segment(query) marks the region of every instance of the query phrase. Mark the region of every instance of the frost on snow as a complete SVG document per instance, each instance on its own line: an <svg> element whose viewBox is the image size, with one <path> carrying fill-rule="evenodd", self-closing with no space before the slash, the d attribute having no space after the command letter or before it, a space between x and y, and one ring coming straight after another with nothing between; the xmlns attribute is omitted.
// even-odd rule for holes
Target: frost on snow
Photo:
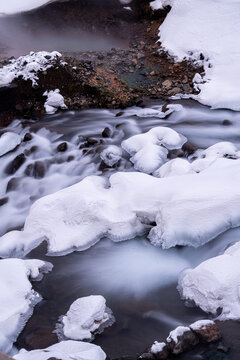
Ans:
<svg viewBox="0 0 240 360"><path fill-rule="evenodd" d="M45 91L43 95L48 97L44 105L45 109L47 114L54 114L59 108L63 109L67 109L67 107L64 102L64 97L60 94L60 90L58 89L54 89L56 90L46 91Z"/></svg>
<svg viewBox="0 0 240 360"><path fill-rule="evenodd" d="M38 77L38 72L42 72L47 70L55 65L57 60L62 56L59 52L55 51L51 52L40 51L42 52L32 52L28 55L22 56L17 59L10 60L9 64L0 68L0 87L5 86L9 84L16 78L22 76L24 80L31 80L34 87L37 83Z"/></svg>
<svg viewBox="0 0 240 360"><path fill-rule="evenodd" d="M21 137L17 134L11 132L7 132L3 134L2 134L0 138L0 157L15 149L21 142Z"/></svg>
<svg viewBox="0 0 240 360"><path fill-rule="evenodd" d="M240 300L239 296L240 282L240 269L239 265L240 259L240 241L226 250L224 254L205 261L194 269L188 270L183 273L179 281L179 289L184 299L193 301L197 306L201 307L204 311L216 314L218 309L222 309L221 315L219 317L220 320L235 319L240 319Z"/></svg>
<svg viewBox="0 0 240 360"><path fill-rule="evenodd" d="M239 64L240 52L240 44L239 40L240 26L240 2L235 0L172 0L170 4L172 7L164 22L160 27L159 35L163 48L180 61L186 58L195 61L197 65L203 65L205 74L201 80L200 76L194 79L196 82L196 88L201 91L195 98L204 104L212 106L214 108L229 108L235 110L240 110L240 94L239 90L240 78ZM157 0L152 3L156 8L163 5L166 1Z"/></svg>
<svg viewBox="0 0 240 360"><path fill-rule="evenodd" d="M0 306L1 310L0 313L0 352L9 353L17 337L25 325L32 313L34 305L35 305L41 300L41 296L32 289L32 286L29 280L41 280L42 274L46 273L52 269L52 264L37 260L36 260L5 259L7 260L0 260Z"/></svg>
<svg viewBox="0 0 240 360"><path fill-rule="evenodd" d="M16 355L14 357L15 360L47 360L50 358L54 358L64 360L106 360L106 355L100 347L96 345L91 344L84 342L74 341L68 340L70 341L63 341L57 344L55 344L49 347L44 349L38 350L27 351L23 349Z"/></svg>
<svg viewBox="0 0 240 360"><path fill-rule="evenodd" d="M155 127L150 130L144 134L137 134L122 142L122 146L124 150L128 152L131 156L130 160L134 165L135 169L145 173L150 174L157 170L162 165L167 161L168 150L179 149L187 140L184 136L169 128L165 127Z"/></svg>
<svg viewBox="0 0 240 360"><path fill-rule="evenodd" d="M70 308L66 315L62 317L60 326L57 325L57 333L60 339L82 340L86 340L90 341L94 338L94 334L102 332L104 328L112 325L114 321L114 318L110 309L106 307L106 301L104 297L100 295L93 295L77 299L70 307Z"/></svg>
<svg viewBox="0 0 240 360"><path fill-rule="evenodd" d="M108 178L91 176L68 188L42 198L34 203L26 220L23 231L11 231L0 238L0 253L1 257L18 256L23 256L40 243L46 239L48 243L48 254L55 255L65 254L76 250L80 251L89 248L105 236L114 241L120 241L130 239L148 232L148 237L153 245L168 248L178 245L189 245L197 247L211 240L226 230L240 225L239 205L240 201L240 159L218 158L201 172L179 176L173 176L159 179L149 175L135 172L117 173ZM155 221L155 226L151 225Z"/></svg>

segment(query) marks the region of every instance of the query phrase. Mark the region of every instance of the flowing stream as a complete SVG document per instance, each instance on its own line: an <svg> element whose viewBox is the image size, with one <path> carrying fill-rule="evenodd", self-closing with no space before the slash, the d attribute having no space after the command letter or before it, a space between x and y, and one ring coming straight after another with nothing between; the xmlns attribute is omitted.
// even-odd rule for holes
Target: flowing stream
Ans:
<svg viewBox="0 0 240 360"><path fill-rule="evenodd" d="M153 247L144 237L120 243L114 243L108 240L103 240L89 250L60 257L47 257L45 244L30 253L27 258L40 258L54 263L54 270L38 283L34 283L34 287L43 297L43 301L36 306L34 313L19 338L16 346L30 349L48 346L56 340L52 332L59 317L67 311L72 302L79 297L94 294L102 294L107 300L107 305L112 309L117 322L95 338L94 343L99 344L111 358L127 355L133 356L142 353L149 344L156 340L163 340L173 328L207 317L200 309L185 306L176 288L179 274L183 269L195 266L206 259L223 252L227 246L239 240L240 230L236 229L227 232L208 244L198 249L185 247L163 250ZM156 113L161 104L153 104L148 108L130 108L120 113L115 110L86 110L78 112L68 112L45 117L38 121L15 120L8 128L0 129L1 133L8 131L16 132L23 137L27 133L32 133L32 139L24 142L14 151L1 158L0 167L1 186L0 191L0 235L11 229L21 228L32 203L41 197L71 185L90 175L108 176L116 171L134 171L126 156L116 168L105 168L101 162L100 153L109 144L120 146L121 141L135 134L145 132L155 126L169 126L186 136L188 140L199 148L205 148L219 141L230 141L238 144L240 140L240 113L224 110L211 110L192 101L183 101L181 107L166 118L162 119ZM20 166L11 166L18 155L25 159ZM57 150L63 142L67 142L67 150L63 152ZM106 127L110 136L105 138L102 133Z"/></svg>

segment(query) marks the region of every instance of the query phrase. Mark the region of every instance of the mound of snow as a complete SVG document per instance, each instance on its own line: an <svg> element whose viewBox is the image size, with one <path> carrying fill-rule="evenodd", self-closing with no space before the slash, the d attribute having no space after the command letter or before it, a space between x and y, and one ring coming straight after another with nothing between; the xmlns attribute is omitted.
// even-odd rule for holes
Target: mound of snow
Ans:
<svg viewBox="0 0 240 360"><path fill-rule="evenodd" d="M235 160L224 158L218 158L209 167L198 174L190 174L159 179L149 175L135 172L117 173L113 175L108 179L96 176L91 176L70 187L40 199L34 203L26 220L23 231L12 231L0 238L0 253L1 257L18 256L23 256L45 239L48 241L48 254L55 255L65 254L77 250L84 250L98 242L101 238L106 237L114 241L120 241L130 239L148 232L148 237L153 245L168 248L178 245L189 245L197 247L209 241L228 229L239 226L240 222L239 206L240 202L240 160ZM156 226L151 225L155 222Z"/></svg>
<svg viewBox="0 0 240 360"><path fill-rule="evenodd" d="M45 109L47 114L54 114L59 108L62 109L67 109L67 107L64 102L64 97L60 94L60 90L58 89L54 89L56 90L46 91L45 91L43 95L48 97L44 105Z"/></svg>
<svg viewBox="0 0 240 360"><path fill-rule="evenodd" d="M104 163L109 166L111 167L114 165L121 159L122 155L122 150L118 147L114 145L111 145L109 146L101 152L100 156Z"/></svg>
<svg viewBox="0 0 240 360"><path fill-rule="evenodd" d="M29 280L41 280L42 274L46 273L52 269L52 264L37 260L6 259L8 260L0 260L0 306L1 310L0 315L0 352L8 353L11 351L13 343L16 341L17 337L25 325L32 313L34 305L38 303L41 299L41 296L32 289L32 286Z"/></svg>
<svg viewBox="0 0 240 360"><path fill-rule="evenodd" d="M57 326L57 333L60 339L64 338L74 340L86 340L90 341L94 338L94 334L102 332L104 328L112 325L114 321L114 318L110 309L106 307L106 301L104 297L100 295L90 295L92 296L83 297L78 299L71 305L69 310L66 315L61 318L61 322L60 326Z"/></svg>
<svg viewBox="0 0 240 360"><path fill-rule="evenodd" d="M232 319L240 319L240 299L239 295L240 283L240 269L239 265L240 257L240 241L226 250L224 254L205 261L195 268L184 272L179 281L179 289L184 299L194 301L197 306L201 307L204 311L216 314L218 309L222 309L219 319L223 320Z"/></svg>
<svg viewBox="0 0 240 360"><path fill-rule="evenodd" d="M70 341L63 341L57 344L51 346L45 349L37 350L27 351L23 349L18 354L14 356L14 359L19 360L47 360L53 358L64 360L106 360L106 355L100 347L96 345L91 344L84 342L74 341L68 340Z"/></svg>
<svg viewBox="0 0 240 360"><path fill-rule="evenodd" d="M38 72L42 72L47 70L55 65L57 60L62 56L59 52L55 51L51 52L40 51L42 52L32 52L28 55L22 56L17 59L10 60L9 64L0 68L0 87L5 86L9 84L16 78L22 76L24 80L31 80L33 85L37 85L38 76Z"/></svg>
<svg viewBox="0 0 240 360"><path fill-rule="evenodd" d="M160 10L170 5L171 6L173 0L155 0L151 2L150 5L153 11L154 10Z"/></svg>
<svg viewBox="0 0 240 360"><path fill-rule="evenodd" d="M165 127L155 127L150 130L144 134L137 134L122 142L122 146L124 150L128 152L131 156L130 160L134 165L135 169L145 173L150 174L157 170L161 165L167 161L168 150L179 149L188 140L182 135L178 134L175 130Z"/></svg>
<svg viewBox="0 0 240 360"><path fill-rule="evenodd" d="M15 149L21 142L21 137L17 134L10 132L5 132L0 138L0 157Z"/></svg>
<svg viewBox="0 0 240 360"><path fill-rule="evenodd" d="M196 87L200 92L196 99L205 105L209 105L215 108L229 108L235 110L240 110L240 96L239 92L240 74L239 68L240 50L240 43L238 37L240 30L240 2L237 0L171 0L173 1L156 0L151 4L155 8L161 8L166 4L170 4L172 8L164 22L160 27L159 35L163 47L180 61L186 58L195 61L197 65L203 65L205 73L203 79L199 74L195 79Z"/></svg>

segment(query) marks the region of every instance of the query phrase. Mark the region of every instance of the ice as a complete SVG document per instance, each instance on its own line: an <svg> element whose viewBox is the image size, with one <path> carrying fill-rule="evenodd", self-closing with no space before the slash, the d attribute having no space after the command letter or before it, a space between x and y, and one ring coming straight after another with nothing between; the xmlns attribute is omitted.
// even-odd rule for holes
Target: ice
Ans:
<svg viewBox="0 0 240 360"><path fill-rule="evenodd" d="M63 341L57 344L55 344L49 347L44 349L38 350L27 351L23 349L18 354L14 356L14 359L19 360L47 360L53 358L64 360L106 360L106 355L100 347L96 345L91 344L84 342L74 341L68 340L70 341Z"/></svg>
<svg viewBox="0 0 240 360"><path fill-rule="evenodd" d="M2 134L0 138L0 157L15 149L21 142L21 138L19 135L12 132L7 132L3 134Z"/></svg>
<svg viewBox="0 0 240 360"><path fill-rule="evenodd" d="M95 334L102 332L104 328L112 325L114 321L114 318L110 309L106 307L106 301L104 297L100 295L90 295L92 296L83 297L78 299L71 305L69 310L66 315L62 317L61 323L57 328L57 333L60 339L83 340L89 341L93 340Z"/></svg>
<svg viewBox="0 0 240 360"><path fill-rule="evenodd" d="M101 152L100 156L102 160L103 160L105 164L111 167L114 165L120 160L122 156L122 149L114 145L110 145Z"/></svg>
<svg viewBox="0 0 240 360"><path fill-rule="evenodd" d="M62 255L76 250L80 251L88 248L98 242L101 238L106 237L114 241L123 241L149 232L148 237L153 245L168 248L178 245L189 245L197 247L208 242L228 229L239 226L240 222L239 208L240 194L239 182L240 178L240 159L217 158L211 165L201 172L179 176L173 176L159 179L146 174L134 172L116 173L109 178L90 176L77 184L53 194L43 197L34 203L26 220L23 231L9 232L0 239L0 253L1 257L22 256L46 238L48 245L48 255Z"/></svg>
<svg viewBox="0 0 240 360"><path fill-rule="evenodd" d="M60 90L58 89L54 89L56 90L46 91L45 91L43 95L48 97L44 105L45 109L47 114L54 114L59 108L62 109L67 109L67 107L64 102L64 97L60 94Z"/></svg>
<svg viewBox="0 0 240 360"><path fill-rule="evenodd" d="M150 129L146 134L137 134L122 142L122 146L124 150L128 152L131 156L130 160L134 163L134 169L150 174L157 170L157 169L167 161L168 150L177 149L181 148L182 146L187 140L183 135L179 134L174 130L166 127L157 127Z"/></svg>
<svg viewBox="0 0 240 360"><path fill-rule="evenodd" d="M46 273L52 269L52 264L37 260L36 260L5 259L7 260L0 260L0 305L1 309L0 316L0 351L6 353L10 352L15 341L32 313L34 305L38 303L41 299L41 296L33 290L30 280L41 280L42 274Z"/></svg>
<svg viewBox="0 0 240 360"><path fill-rule="evenodd" d="M240 241L226 250L224 254L215 257L205 261L194 269L186 270L179 279L179 289L184 299L194 301L194 303L205 311L216 315L218 310L221 309L221 313L218 318L221 320L234 319L240 319L240 300L239 296L240 282L240 270L239 266L240 256Z"/></svg>
<svg viewBox="0 0 240 360"><path fill-rule="evenodd" d="M160 27L159 35L163 48L167 50L171 55L175 56L178 62L186 58L194 61L197 65L204 66L205 75L195 77L195 86L201 92L196 96L192 96L203 104L212 106L214 108L229 108L233 110L240 110L240 97L239 92L240 74L239 70L240 48L240 43L238 37L240 30L240 2L237 0L177 0L167 1L157 0L152 3L152 7L156 9L168 4L172 7L164 22Z"/></svg>
<svg viewBox="0 0 240 360"><path fill-rule="evenodd" d="M32 52L28 55L19 57L20 58L10 60L9 64L4 66L0 70L0 87L5 86L9 84L16 78L22 76L24 80L31 80L33 85L33 86L37 85L38 76L38 72L42 72L54 66L61 57L62 56L59 52L55 51L51 52L42 51L40 52Z"/></svg>

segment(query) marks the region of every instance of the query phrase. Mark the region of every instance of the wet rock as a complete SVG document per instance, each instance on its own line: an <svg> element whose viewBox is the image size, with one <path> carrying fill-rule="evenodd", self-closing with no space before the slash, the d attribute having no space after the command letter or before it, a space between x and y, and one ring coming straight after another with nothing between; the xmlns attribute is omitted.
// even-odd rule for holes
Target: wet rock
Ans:
<svg viewBox="0 0 240 360"><path fill-rule="evenodd" d="M31 141L33 137L30 133L26 133L23 139L24 143L25 142Z"/></svg>
<svg viewBox="0 0 240 360"><path fill-rule="evenodd" d="M205 320L200 320L190 325L190 329L197 335L200 341L209 343L217 341L221 339L221 333L219 329L215 323L213 322L215 321Z"/></svg>
<svg viewBox="0 0 240 360"><path fill-rule="evenodd" d="M20 180L20 179L16 177L12 177L14 178L10 179L7 185L6 193L7 192L8 192L16 190L19 184Z"/></svg>
<svg viewBox="0 0 240 360"><path fill-rule="evenodd" d="M232 122L230 120L226 120L226 119L222 121L222 125L227 126L232 125Z"/></svg>
<svg viewBox="0 0 240 360"><path fill-rule="evenodd" d="M151 347L150 351L154 356L155 359L160 360L167 360L169 356L169 350L166 344L162 342L160 343L156 341L155 341L153 345Z"/></svg>
<svg viewBox="0 0 240 360"><path fill-rule="evenodd" d="M181 93L181 89L178 87L174 87L174 88L168 91L168 96L173 96L177 94Z"/></svg>
<svg viewBox="0 0 240 360"><path fill-rule="evenodd" d="M9 175L11 175L17 172L18 169L22 166L26 159L25 155L22 153L15 157L13 161L9 164L5 170L5 173Z"/></svg>
<svg viewBox="0 0 240 360"><path fill-rule="evenodd" d="M91 147L97 144L98 144L98 140L93 138L84 138L83 136L83 139L85 139L85 142L80 145L79 149Z"/></svg>
<svg viewBox="0 0 240 360"><path fill-rule="evenodd" d="M58 358L53 357L51 357L46 360L63 360Z"/></svg>
<svg viewBox="0 0 240 360"><path fill-rule="evenodd" d="M197 146L188 141L182 146L182 149L184 152L186 156L192 155L197 149Z"/></svg>
<svg viewBox="0 0 240 360"><path fill-rule="evenodd" d="M108 127L107 127L103 130L102 135L102 137L107 138L111 137L112 133L111 129Z"/></svg>
<svg viewBox="0 0 240 360"><path fill-rule="evenodd" d="M0 207L6 204L8 201L9 200L8 197L3 197L5 198L0 198Z"/></svg>
<svg viewBox="0 0 240 360"><path fill-rule="evenodd" d="M114 116L118 117L122 116L124 113L125 112L121 111L119 112Z"/></svg>
<svg viewBox="0 0 240 360"><path fill-rule="evenodd" d="M221 344L218 345L217 350L223 352L223 353L227 353L229 351L229 347L228 347L221 343Z"/></svg>
<svg viewBox="0 0 240 360"><path fill-rule="evenodd" d="M36 161L35 163L31 164L28 165L25 171L25 175L33 177L37 179L43 178L45 175L45 167L44 163L40 161Z"/></svg>
<svg viewBox="0 0 240 360"><path fill-rule="evenodd" d="M59 144L57 148L57 151L60 152L65 152L67 150L68 146L66 142L62 142L64 143Z"/></svg>
<svg viewBox="0 0 240 360"><path fill-rule="evenodd" d="M199 340L196 334L188 327L183 327L179 326L169 334L169 336L167 339L167 345L170 352L175 355L178 355L193 348L193 347L199 343Z"/></svg>

